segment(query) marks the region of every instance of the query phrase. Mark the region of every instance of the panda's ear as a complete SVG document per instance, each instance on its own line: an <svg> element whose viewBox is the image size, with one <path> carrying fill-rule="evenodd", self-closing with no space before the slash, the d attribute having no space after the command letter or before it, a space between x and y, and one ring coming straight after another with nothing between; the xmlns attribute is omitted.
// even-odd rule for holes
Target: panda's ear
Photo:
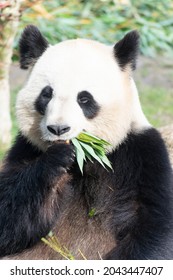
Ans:
<svg viewBox="0 0 173 280"><path fill-rule="evenodd" d="M22 34L19 42L20 62L20 67L23 69L28 69L29 66L34 65L34 64L37 60L47 48L49 44L48 43L36 26L32 25L28 25L24 30Z"/></svg>
<svg viewBox="0 0 173 280"><path fill-rule="evenodd" d="M117 61L121 69L122 70L126 70L124 69L128 66L126 65L130 65L132 70L135 70L136 66L136 61L139 50L139 33L135 30L126 34L124 38L117 42L114 47L114 54Z"/></svg>

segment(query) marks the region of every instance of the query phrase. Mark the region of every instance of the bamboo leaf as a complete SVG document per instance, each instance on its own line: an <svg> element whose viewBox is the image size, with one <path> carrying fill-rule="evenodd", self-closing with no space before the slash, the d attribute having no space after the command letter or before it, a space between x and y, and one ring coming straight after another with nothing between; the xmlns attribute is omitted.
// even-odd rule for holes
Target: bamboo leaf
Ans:
<svg viewBox="0 0 173 280"><path fill-rule="evenodd" d="M99 157L95 152L93 148L87 144L82 142L81 143L81 144L88 153L94 158L104 167L105 167L103 163Z"/></svg>
<svg viewBox="0 0 173 280"><path fill-rule="evenodd" d="M85 149L85 155L87 159L93 163L92 157Z"/></svg>
<svg viewBox="0 0 173 280"><path fill-rule="evenodd" d="M91 143L91 145L95 151L98 151L100 155L105 155L105 151L103 147L98 145L98 144Z"/></svg>
<svg viewBox="0 0 173 280"><path fill-rule="evenodd" d="M89 218L95 217L94 216L96 213L96 209L95 208L91 208L88 214Z"/></svg>
<svg viewBox="0 0 173 280"><path fill-rule="evenodd" d="M85 133L78 134L80 135L76 138L80 137L78 138L82 141L84 141L85 138L85 141L89 142L98 143L99 145L101 144L106 146L110 146L111 144L103 139L101 139L87 132L83 132Z"/></svg>
<svg viewBox="0 0 173 280"><path fill-rule="evenodd" d="M76 158L80 169L82 174L83 174L83 170L84 160L86 160L85 154L83 150L79 141L75 138L74 138L71 140L74 146L75 146L76 154Z"/></svg>
<svg viewBox="0 0 173 280"><path fill-rule="evenodd" d="M108 166L111 170L112 168L111 164L109 161L105 153L105 147L111 144L108 143L108 142L95 136L94 136L87 132L82 132L84 133L80 133L77 138L74 138L71 140L74 146L75 146L76 154L77 161L81 172L83 175L83 169L84 161L87 159L91 161L93 163L92 157L93 158L99 162L105 169L107 169L106 166Z"/></svg>
<svg viewBox="0 0 173 280"><path fill-rule="evenodd" d="M86 132L82 133L80 133L77 138L78 139L81 141L86 142L95 142L93 141L100 143L100 139Z"/></svg>
<svg viewBox="0 0 173 280"><path fill-rule="evenodd" d="M49 236L42 238L41 237L41 241L45 243L48 246L54 250L54 251L58 253L63 257L68 260L74 260L74 257L68 249L64 246L59 243L61 242L59 242L57 237L51 232L51 237Z"/></svg>
<svg viewBox="0 0 173 280"><path fill-rule="evenodd" d="M76 158L80 169L82 174L83 174L83 170L84 160L85 159L82 153L80 153L80 152L76 147Z"/></svg>
<svg viewBox="0 0 173 280"><path fill-rule="evenodd" d="M105 163L103 164L106 164L109 168L113 170L112 166L109 160L106 155L100 155L101 160Z"/></svg>
<svg viewBox="0 0 173 280"><path fill-rule="evenodd" d="M75 138L71 139L71 140L73 144L81 154L85 160L85 154L80 144L80 142L76 139L78 138Z"/></svg>
<svg viewBox="0 0 173 280"><path fill-rule="evenodd" d="M102 139L98 139L100 138L94 136L87 133L82 133L76 138L79 140L86 143L92 143L90 142L95 143L103 146L106 145L104 146L110 145L109 143Z"/></svg>

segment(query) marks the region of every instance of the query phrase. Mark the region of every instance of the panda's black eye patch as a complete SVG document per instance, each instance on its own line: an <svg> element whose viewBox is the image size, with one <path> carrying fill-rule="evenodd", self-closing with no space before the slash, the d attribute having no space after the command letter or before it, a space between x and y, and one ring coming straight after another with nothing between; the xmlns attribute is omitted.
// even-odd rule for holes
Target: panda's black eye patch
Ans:
<svg viewBox="0 0 173 280"><path fill-rule="evenodd" d="M46 86L42 91L41 94L43 98L47 98L50 99L52 98L52 94L53 90L50 86Z"/></svg>
<svg viewBox="0 0 173 280"><path fill-rule="evenodd" d="M79 105L82 109L85 116L89 119L90 119L94 118L97 114L100 108L100 107L93 97L92 94L87 91L83 91L79 92L77 97L77 101Z"/></svg>
<svg viewBox="0 0 173 280"><path fill-rule="evenodd" d="M49 86L47 86L43 88L35 103L35 107L37 111L38 112L42 115L44 115L46 110L46 108L49 102L52 98L53 94L53 89Z"/></svg>

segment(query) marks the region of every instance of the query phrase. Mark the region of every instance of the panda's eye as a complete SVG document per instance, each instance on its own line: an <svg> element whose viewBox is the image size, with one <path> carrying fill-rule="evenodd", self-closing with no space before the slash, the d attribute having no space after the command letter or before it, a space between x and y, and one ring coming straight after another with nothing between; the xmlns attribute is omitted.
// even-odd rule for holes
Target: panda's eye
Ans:
<svg viewBox="0 0 173 280"><path fill-rule="evenodd" d="M84 115L89 119L95 118L100 108L99 104L97 103L92 94L87 91L82 91L80 92L79 92L77 97L77 101L79 105L83 111Z"/></svg>
<svg viewBox="0 0 173 280"><path fill-rule="evenodd" d="M89 99L86 97L80 97L78 100L79 103L85 104L89 102Z"/></svg>
<svg viewBox="0 0 173 280"><path fill-rule="evenodd" d="M79 93L77 99L77 100L79 104L80 105L89 103L92 99L93 99L91 94L90 93L86 91L83 91Z"/></svg>
<svg viewBox="0 0 173 280"><path fill-rule="evenodd" d="M46 110L46 108L48 104L52 98L53 94L53 89L49 86L47 86L43 88L40 94L35 102L35 108L39 114L44 115Z"/></svg>
<svg viewBox="0 0 173 280"><path fill-rule="evenodd" d="M41 95L41 96L45 98L50 99L52 98L52 94L53 90L50 86L47 86L42 90Z"/></svg>

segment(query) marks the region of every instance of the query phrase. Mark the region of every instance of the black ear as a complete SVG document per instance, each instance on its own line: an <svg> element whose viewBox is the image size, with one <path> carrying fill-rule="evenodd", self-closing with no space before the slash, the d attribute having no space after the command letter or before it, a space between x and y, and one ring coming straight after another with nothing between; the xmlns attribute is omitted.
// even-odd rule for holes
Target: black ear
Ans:
<svg viewBox="0 0 173 280"><path fill-rule="evenodd" d="M121 69L124 70L126 66L126 65L130 64L132 70L135 70L136 66L136 61L139 50L139 33L136 31L132 31L127 34L126 34L124 38L115 44L114 49L114 54L116 58Z"/></svg>
<svg viewBox="0 0 173 280"><path fill-rule="evenodd" d="M23 69L28 69L29 66L34 64L36 61L42 54L47 48L49 44L48 43L47 41L42 35L36 26L32 25L28 25L24 30L21 36L21 38L19 42L20 60L20 67Z"/></svg>

